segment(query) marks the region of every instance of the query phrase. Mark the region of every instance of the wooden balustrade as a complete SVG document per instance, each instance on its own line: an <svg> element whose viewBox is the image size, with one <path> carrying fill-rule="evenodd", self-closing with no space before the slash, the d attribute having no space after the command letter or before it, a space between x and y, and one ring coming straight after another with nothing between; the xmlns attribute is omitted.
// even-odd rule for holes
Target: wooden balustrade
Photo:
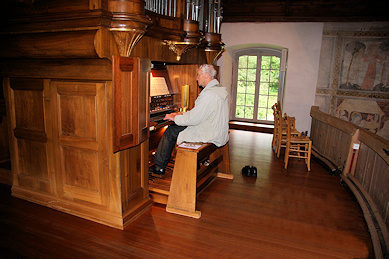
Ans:
<svg viewBox="0 0 389 259"><path fill-rule="evenodd" d="M376 258L383 258L388 255L389 247L389 236L388 232L389 222L389 155L385 152L389 147L389 140L383 138L351 123L324 113L319 111L318 107L312 107L311 111L312 123L310 136L312 140L314 149L322 156L326 158L336 167L342 171L341 177L343 182L346 183L357 199L363 211L370 232L374 247Z"/></svg>

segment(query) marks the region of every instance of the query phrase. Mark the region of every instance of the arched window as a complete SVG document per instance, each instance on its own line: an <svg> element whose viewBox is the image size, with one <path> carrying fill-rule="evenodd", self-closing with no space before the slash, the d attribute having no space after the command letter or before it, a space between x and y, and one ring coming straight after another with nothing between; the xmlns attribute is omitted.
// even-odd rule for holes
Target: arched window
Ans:
<svg viewBox="0 0 389 259"><path fill-rule="evenodd" d="M233 77L233 97L232 118L233 120L260 123L274 123L272 105L279 100L282 102L284 79L285 75L285 69L281 69L282 63L286 61L282 59L282 50L263 48L254 48L236 51L234 56Z"/></svg>

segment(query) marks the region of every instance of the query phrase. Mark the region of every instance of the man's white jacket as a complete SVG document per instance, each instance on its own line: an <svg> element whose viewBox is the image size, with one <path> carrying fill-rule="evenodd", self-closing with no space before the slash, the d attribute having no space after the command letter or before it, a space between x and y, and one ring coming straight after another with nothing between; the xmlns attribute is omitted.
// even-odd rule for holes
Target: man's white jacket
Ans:
<svg viewBox="0 0 389 259"><path fill-rule="evenodd" d="M201 92L195 102L194 108L182 115L177 115L174 120L177 125L184 126L188 126L186 129L180 132L177 140L177 144L184 142L191 142L212 143L219 147L225 145L228 141L229 121L228 93L225 87L221 86L217 80L213 78Z"/></svg>

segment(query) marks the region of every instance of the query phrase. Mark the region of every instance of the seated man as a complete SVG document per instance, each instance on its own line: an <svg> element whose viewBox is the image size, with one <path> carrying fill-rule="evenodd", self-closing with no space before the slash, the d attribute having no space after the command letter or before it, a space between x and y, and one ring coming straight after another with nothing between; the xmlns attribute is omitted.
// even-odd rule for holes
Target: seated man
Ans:
<svg viewBox="0 0 389 259"><path fill-rule="evenodd" d="M194 108L185 113L175 113L167 114L164 119L176 122L167 128L159 143L158 147L153 160L155 164L149 168L149 173L158 177L162 177L165 173L165 168L167 165L174 147L176 143L189 142L212 143L219 147L224 145L228 142L229 120L228 94L226 88L220 85L218 81L215 79L217 72L213 66L208 64L205 64L200 66L197 72L197 80L199 87L203 89L196 100Z"/></svg>

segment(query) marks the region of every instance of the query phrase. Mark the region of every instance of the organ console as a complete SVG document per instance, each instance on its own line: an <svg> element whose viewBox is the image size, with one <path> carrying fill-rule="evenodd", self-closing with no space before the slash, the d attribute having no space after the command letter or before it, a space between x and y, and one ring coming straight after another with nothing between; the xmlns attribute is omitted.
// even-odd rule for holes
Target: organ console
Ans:
<svg viewBox="0 0 389 259"><path fill-rule="evenodd" d="M221 18L215 8L220 9L220 1L200 1L172 0L170 10L162 9L167 0L96 0L17 1L0 1L2 24L0 36L0 73L6 102L7 118L12 175L12 192L13 196L120 229L125 227L151 208L152 202L149 195L148 166L149 152L153 147L153 135L148 126L160 123L165 114L179 109L181 85L190 85L189 110L193 107L197 96L196 71L198 64L213 63L223 47L220 38L219 29L213 26ZM150 94L150 73L165 73L168 92ZM171 64L161 71L150 66L153 60ZM218 37L208 40L203 35L209 33ZM185 44L191 44L196 47L186 49Z"/></svg>
<svg viewBox="0 0 389 259"><path fill-rule="evenodd" d="M169 75L169 74L166 68L166 64L158 62L153 62L152 67L150 85L150 129L154 130L155 129L164 126L168 123L164 119L165 115L169 113L175 112L177 110L177 106L175 102L175 98L176 94L173 89Z"/></svg>
<svg viewBox="0 0 389 259"><path fill-rule="evenodd" d="M168 95L152 96L151 95L150 110L150 125L153 126L166 122L163 119L166 114L171 113L176 111L176 107L177 107L173 102L173 95L169 94Z"/></svg>

